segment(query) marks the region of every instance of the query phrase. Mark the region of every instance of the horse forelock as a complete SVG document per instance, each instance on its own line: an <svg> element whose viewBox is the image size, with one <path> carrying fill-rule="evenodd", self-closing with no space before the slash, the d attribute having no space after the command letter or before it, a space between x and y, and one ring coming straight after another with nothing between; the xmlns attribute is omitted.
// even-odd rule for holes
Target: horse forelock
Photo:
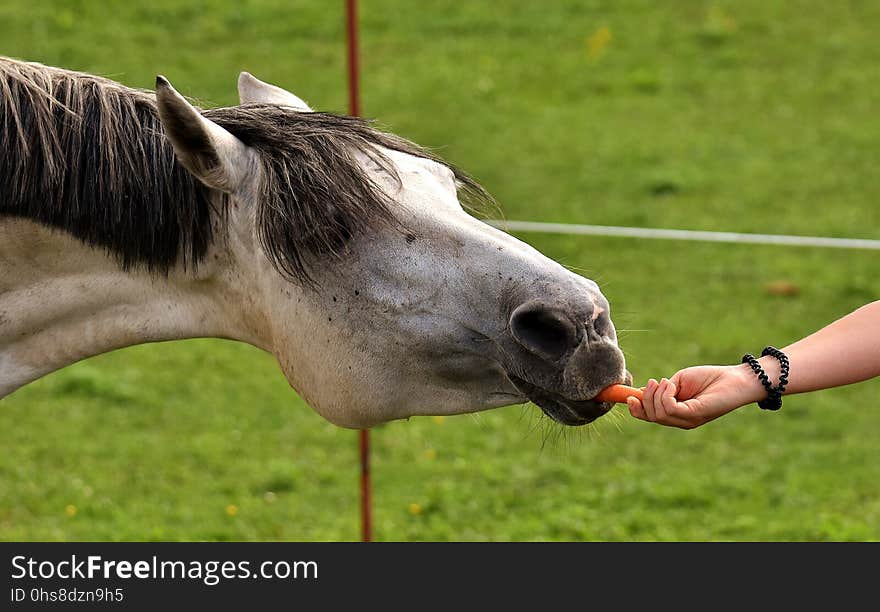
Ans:
<svg viewBox="0 0 880 612"><path fill-rule="evenodd" d="M130 88L105 78L0 57L0 215L19 216L68 232L92 247L105 249L125 268L140 266L163 274L179 263L192 269L200 263L216 235L223 235L228 198L197 181L177 160L159 121L154 93ZM251 104L200 111L258 152L262 170L255 203L258 236L266 254L278 270L296 281L312 282L311 264L322 259L344 257L346 243L353 236L381 224L397 225L390 198L355 158L356 151L368 155L389 175L396 176L393 163L380 152L382 147L445 163L408 140L377 130L365 120L327 113L303 113L287 107ZM472 200L492 201L485 191L468 176L451 166L462 192Z"/></svg>

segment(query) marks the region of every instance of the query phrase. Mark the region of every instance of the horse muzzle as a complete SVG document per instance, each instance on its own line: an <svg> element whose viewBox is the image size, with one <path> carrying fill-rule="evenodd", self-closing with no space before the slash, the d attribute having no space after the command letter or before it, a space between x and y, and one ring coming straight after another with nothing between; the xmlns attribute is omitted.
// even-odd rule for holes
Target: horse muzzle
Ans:
<svg viewBox="0 0 880 612"><path fill-rule="evenodd" d="M518 391L539 407L552 419L564 425L577 426L588 424L605 414L613 407L613 403L593 400L602 389L611 384L632 382L632 375L626 370L624 357L616 343L616 334L607 313L607 303L597 306L589 302L577 309L534 299L514 309L509 319L509 328L517 363L508 366L508 377Z"/></svg>

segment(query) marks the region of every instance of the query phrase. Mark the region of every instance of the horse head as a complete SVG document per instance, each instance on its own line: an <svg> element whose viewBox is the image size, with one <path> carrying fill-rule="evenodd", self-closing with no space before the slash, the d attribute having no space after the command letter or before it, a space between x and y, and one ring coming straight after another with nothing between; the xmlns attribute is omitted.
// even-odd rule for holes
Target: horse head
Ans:
<svg viewBox="0 0 880 612"><path fill-rule="evenodd" d="M159 117L181 163L203 183L228 195L230 260L253 308L261 313L261 345L277 359L290 384L319 413L338 426L361 427L415 415L442 415L476 411L532 401L554 420L567 425L587 424L607 412L612 405L592 400L608 384L630 381L617 340L608 302L595 282L572 272L521 241L475 218L462 207L462 195L482 190L463 173L409 142L377 131L360 121L313 112L301 98L243 72L239 79L240 107L235 111L199 111L160 77L156 89Z"/></svg>

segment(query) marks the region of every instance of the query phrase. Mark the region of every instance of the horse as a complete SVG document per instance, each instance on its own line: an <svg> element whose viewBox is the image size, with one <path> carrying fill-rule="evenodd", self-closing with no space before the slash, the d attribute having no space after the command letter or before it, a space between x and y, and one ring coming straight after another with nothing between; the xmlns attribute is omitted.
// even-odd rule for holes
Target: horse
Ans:
<svg viewBox="0 0 880 612"><path fill-rule="evenodd" d="M200 337L234 339L272 353L293 390L325 419L341 427L362 428L410 416L458 414L533 402L550 418L565 425L584 425L609 412L611 404L594 400L606 385L631 381L605 296L595 282L571 271L525 243L477 218L471 207L492 199L476 180L424 148L355 117L315 111L300 97L243 71L238 77L239 106L199 109L160 75L154 91L132 88L101 76L2 57L0 74L0 398L45 375L88 357L136 344Z"/></svg>

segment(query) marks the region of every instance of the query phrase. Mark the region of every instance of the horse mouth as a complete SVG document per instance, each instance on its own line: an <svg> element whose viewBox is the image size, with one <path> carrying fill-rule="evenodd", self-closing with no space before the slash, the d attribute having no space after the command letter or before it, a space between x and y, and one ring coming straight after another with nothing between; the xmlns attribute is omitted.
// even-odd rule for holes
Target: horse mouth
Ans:
<svg viewBox="0 0 880 612"><path fill-rule="evenodd" d="M542 410L545 414L558 423L568 426L580 426L588 424L610 411L614 404L610 402L600 402L593 400L574 400L537 386L513 375L507 375L515 387Z"/></svg>

